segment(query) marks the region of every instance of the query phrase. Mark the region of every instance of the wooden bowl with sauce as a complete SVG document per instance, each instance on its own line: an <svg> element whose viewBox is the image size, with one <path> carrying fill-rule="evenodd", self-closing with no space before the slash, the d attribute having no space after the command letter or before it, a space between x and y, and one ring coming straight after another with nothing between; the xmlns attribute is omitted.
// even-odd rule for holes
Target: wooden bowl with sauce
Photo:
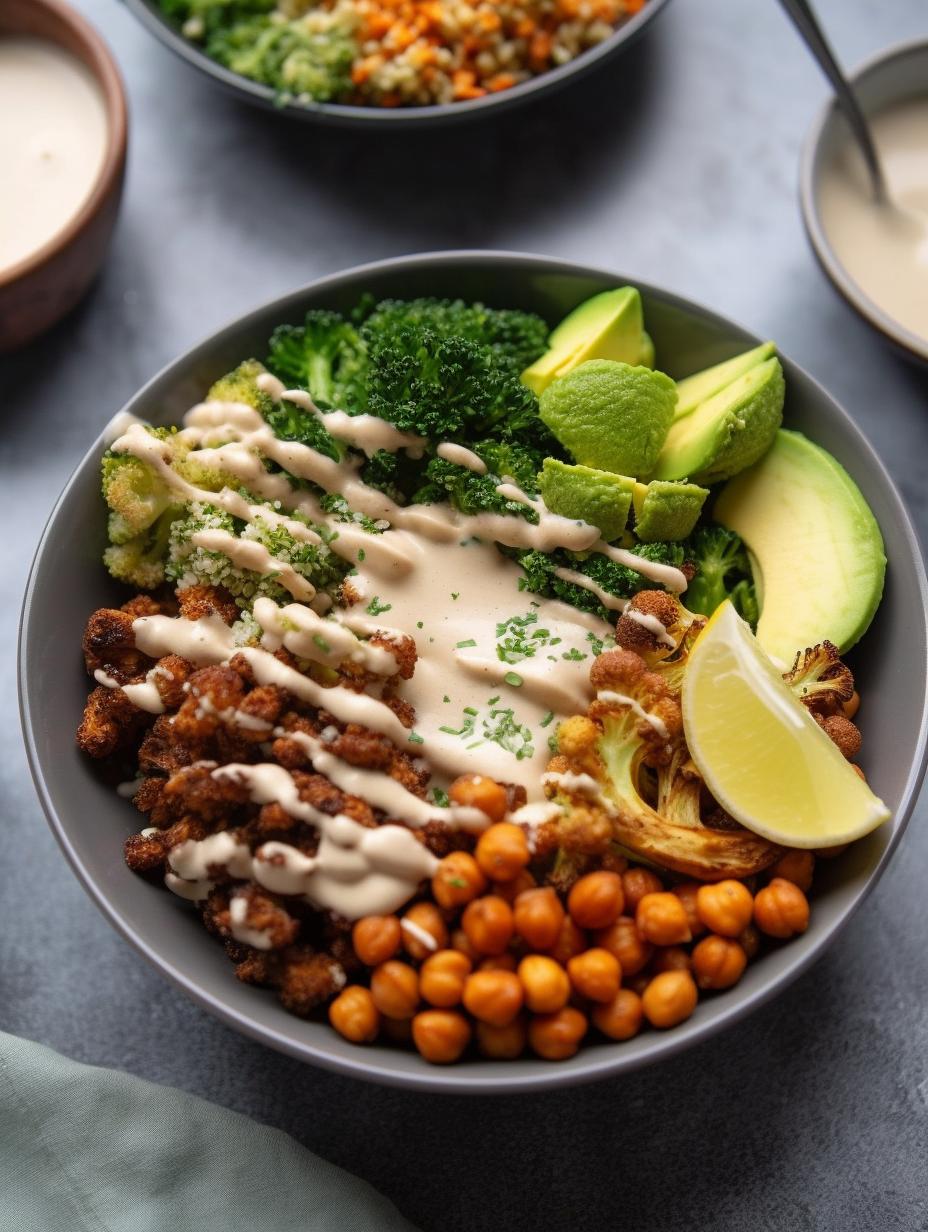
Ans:
<svg viewBox="0 0 928 1232"><path fill-rule="evenodd" d="M60 0L5 0L0 6L0 147L14 162L14 191L0 209L0 353L18 348L50 327L76 305L94 279L104 259L121 200L127 145L127 107L120 74L106 44L84 18Z"/></svg>

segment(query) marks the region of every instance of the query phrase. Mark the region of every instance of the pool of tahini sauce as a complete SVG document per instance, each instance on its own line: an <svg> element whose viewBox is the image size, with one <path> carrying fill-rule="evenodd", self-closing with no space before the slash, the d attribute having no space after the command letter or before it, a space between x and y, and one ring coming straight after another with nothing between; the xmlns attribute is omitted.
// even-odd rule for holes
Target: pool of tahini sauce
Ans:
<svg viewBox="0 0 928 1232"><path fill-rule="evenodd" d="M107 141L107 117L102 92L90 71L75 57L52 43L29 37L1 37L0 42L0 216L0 273L39 250L68 224L88 198L103 165Z"/></svg>
<svg viewBox="0 0 928 1232"><path fill-rule="evenodd" d="M870 119L891 199L898 209L880 207L873 202L864 165L855 143L847 136L822 174L819 190L821 222L839 261L864 294L885 313L914 334L928 341L928 95L891 105Z"/></svg>

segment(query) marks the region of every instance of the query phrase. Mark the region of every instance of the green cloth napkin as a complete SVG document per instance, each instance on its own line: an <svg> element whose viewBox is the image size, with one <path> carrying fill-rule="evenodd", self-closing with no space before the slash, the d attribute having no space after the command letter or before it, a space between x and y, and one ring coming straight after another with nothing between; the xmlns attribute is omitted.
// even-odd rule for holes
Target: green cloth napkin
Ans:
<svg viewBox="0 0 928 1232"><path fill-rule="evenodd" d="M0 1032L0 1226L25 1232L160 1232L193 1229L239 1232L416 1232L394 1206L361 1180L311 1154L285 1134L190 1095L119 1072L79 1064L37 1044Z"/></svg>

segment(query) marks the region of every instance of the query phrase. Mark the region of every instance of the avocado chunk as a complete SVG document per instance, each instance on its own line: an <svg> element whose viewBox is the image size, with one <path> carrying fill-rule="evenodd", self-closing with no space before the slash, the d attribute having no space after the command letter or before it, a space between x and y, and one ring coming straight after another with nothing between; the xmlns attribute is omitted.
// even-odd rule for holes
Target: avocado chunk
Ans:
<svg viewBox="0 0 928 1232"><path fill-rule="evenodd" d="M689 480L705 485L728 479L758 460L770 446L782 420L785 385L779 360L774 357L755 365L720 391L701 403L688 415L672 424L652 474L652 478Z"/></svg>
<svg viewBox="0 0 928 1232"><path fill-rule="evenodd" d="M610 473L582 465L572 465L547 457L538 478L539 489L544 502L552 512L568 518L586 522L597 527L606 541L611 541L619 537L625 529L631 504L635 481L628 477Z"/></svg>
<svg viewBox="0 0 928 1232"><path fill-rule="evenodd" d="M673 481L655 480L647 484L639 483L634 484L633 501L636 519L635 532L638 539L644 542L669 542L687 538L693 530L709 493L707 489L691 483Z"/></svg>
<svg viewBox="0 0 928 1232"><path fill-rule="evenodd" d="M634 477L647 474L655 465L671 424L676 397L675 383L669 376L651 369L610 360L600 359L586 362L549 386L542 395L539 404L539 415L578 463L597 469Z"/></svg>
<svg viewBox="0 0 928 1232"><path fill-rule="evenodd" d="M756 635L766 652L788 667L797 651L829 639L843 652L856 643L868 628L882 595L886 562L880 528L854 481L832 455L796 431L779 430L771 448L758 463L729 482L721 492L714 508L715 519L741 536L750 551L761 609Z"/></svg>
<svg viewBox="0 0 928 1232"><path fill-rule="evenodd" d="M689 414L703 402L716 394L752 368L775 355L776 349L774 342L766 342L757 347L681 380L676 383L678 396L675 419L679 419Z"/></svg>
<svg viewBox="0 0 928 1232"><path fill-rule="evenodd" d="M655 360L655 347L652 338L646 331L642 331L641 345L640 352L637 362L639 366L653 368Z"/></svg>
<svg viewBox="0 0 928 1232"><path fill-rule="evenodd" d="M548 351L522 373L522 381L539 396L551 382L585 362L594 358L618 360L636 365L649 354L653 363L653 344L645 340L640 293L634 287L622 287L593 296L573 310L550 334Z"/></svg>

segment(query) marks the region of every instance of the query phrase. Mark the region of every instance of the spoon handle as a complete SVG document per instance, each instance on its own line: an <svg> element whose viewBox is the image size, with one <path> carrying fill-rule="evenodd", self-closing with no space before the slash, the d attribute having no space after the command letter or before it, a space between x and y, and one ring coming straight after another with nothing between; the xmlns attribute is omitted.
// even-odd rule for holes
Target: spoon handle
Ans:
<svg viewBox="0 0 928 1232"><path fill-rule="evenodd" d="M839 103L859 145L867 166L876 200L883 203L887 198L884 176L868 123L859 104L855 94L840 68L809 3L805 0L780 0L781 5L799 30L800 34L835 90Z"/></svg>

